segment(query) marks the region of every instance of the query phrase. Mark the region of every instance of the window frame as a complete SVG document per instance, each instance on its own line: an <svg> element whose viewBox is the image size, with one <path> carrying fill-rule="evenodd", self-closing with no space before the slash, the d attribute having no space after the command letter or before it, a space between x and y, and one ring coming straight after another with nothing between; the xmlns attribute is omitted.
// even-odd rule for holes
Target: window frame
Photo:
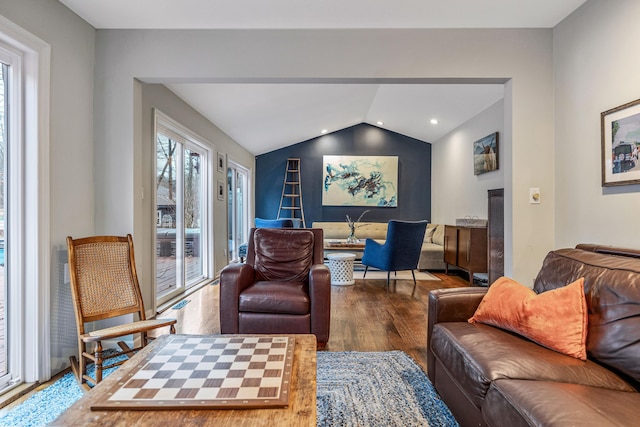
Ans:
<svg viewBox="0 0 640 427"><path fill-rule="evenodd" d="M7 338L18 341L11 344L8 355L8 368L13 376L9 388L5 388L2 393L23 382L40 382L49 380L51 376L51 354L49 334L50 326L50 285L51 281L50 264L50 165L50 75L51 49L50 45L0 15L0 44L20 62L13 64L11 87L12 102L17 103L11 107L10 124L7 142L11 176L7 187L8 209L5 232L9 234L7 253L9 257L5 265L8 273L7 282L21 284L10 292L8 304L12 304Z"/></svg>

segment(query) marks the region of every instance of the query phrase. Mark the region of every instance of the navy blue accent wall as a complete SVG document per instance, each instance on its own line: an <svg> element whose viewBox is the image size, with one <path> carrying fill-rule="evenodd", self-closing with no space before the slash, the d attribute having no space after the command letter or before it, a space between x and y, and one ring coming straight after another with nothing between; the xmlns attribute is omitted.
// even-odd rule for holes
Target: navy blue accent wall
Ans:
<svg viewBox="0 0 640 427"><path fill-rule="evenodd" d="M255 176L256 185L255 212L256 217L271 219L277 217L282 190L287 158L300 158L302 197L306 226L311 227L313 221L344 221L347 214L356 219L366 208L371 210L361 219L367 222L386 222L391 219L416 220L431 219L431 144L366 124L358 125L261 155L256 157ZM398 156L398 206L394 208L351 206L322 206L323 176L323 155Z"/></svg>

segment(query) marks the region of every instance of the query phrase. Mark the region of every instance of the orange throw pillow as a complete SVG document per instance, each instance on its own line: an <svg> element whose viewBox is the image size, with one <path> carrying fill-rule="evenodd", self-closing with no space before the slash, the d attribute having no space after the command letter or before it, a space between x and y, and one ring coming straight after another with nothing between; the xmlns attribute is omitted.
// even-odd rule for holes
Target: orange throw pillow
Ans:
<svg viewBox="0 0 640 427"><path fill-rule="evenodd" d="M469 319L469 323L484 323L514 332L550 349L586 361L586 346L588 315L583 285L585 279L581 278L566 286L538 294L531 289L509 278L501 277L490 286L473 316Z"/></svg>

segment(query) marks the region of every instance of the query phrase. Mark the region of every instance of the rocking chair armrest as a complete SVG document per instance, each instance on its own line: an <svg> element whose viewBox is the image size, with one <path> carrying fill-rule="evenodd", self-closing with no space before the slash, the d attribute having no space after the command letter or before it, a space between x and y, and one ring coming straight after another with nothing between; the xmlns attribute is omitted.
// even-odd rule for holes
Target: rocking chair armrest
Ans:
<svg viewBox="0 0 640 427"><path fill-rule="evenodd" d="M175 331L174 325L177 323L177 319L167 318L163 318L161 319L157 319L143 320L88 332L80 336L80 339L86 343L103 341L108 339L121 337L127 335L152 331L153 330L169 326L171 331Z"/></svg>

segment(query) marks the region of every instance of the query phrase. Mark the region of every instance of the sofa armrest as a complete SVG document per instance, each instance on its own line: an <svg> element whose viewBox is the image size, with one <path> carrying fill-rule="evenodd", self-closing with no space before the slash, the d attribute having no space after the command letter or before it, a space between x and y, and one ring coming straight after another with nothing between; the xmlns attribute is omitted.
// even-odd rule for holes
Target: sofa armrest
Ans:
<svg viewBox="0 0 640 427"><path fill-rule="evenodd" d="M430 343L434 326L438 323L445 322L466 322L474 313L489 288L471 287L462 287L464 288L440 289L431 291L429 295L428 312L427 337L427 369L430 380L435 384L435 370L434 372L435 357L431 349Z"/></svg>
<svg viewBox="0 0 640 427"><path fill-rule="evenodd" d="M236 264L230 264L223 268L220 274L220 325L222 334L235 334L239 333L239 294L254 282L255 275L255 271L251 265L235 263Z"/></svg>
<svg viewBox="0 0 640 427"><path fill-rule="evenodd" d="M475 312L480 302L489 288L475 287L462 287L464 288L440 289L431 291L429 295L428 312L428 316L429 324L434 325L440 322L448 322L467 321Z"/></svg>

